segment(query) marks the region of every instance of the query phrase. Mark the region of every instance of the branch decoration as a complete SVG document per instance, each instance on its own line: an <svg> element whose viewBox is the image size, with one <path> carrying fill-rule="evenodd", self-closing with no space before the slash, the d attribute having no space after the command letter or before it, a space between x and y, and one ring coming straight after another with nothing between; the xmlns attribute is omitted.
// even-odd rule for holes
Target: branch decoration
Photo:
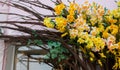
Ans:
<svg viewBox="0 0 120 70"><path fill-rule="evenodd" d="M55 19L50 19L52 18L46 17L44 20L44 25L45 25L50 28L54 28L58 30L62 33L61 37L65 39L70 39L67 41L73 41L69 44L73 44L79 48L76 50L79 50L83 52L86 58L92 62L96 62L101 66L103 66L105 60L111 58L112 56L115 60L115 64L113 65L113 69L119 69L120 67L120 61L119 63L120 57L119 59L120 51L120 15L120 1L117 2L118 8L113 10L109 10L100 5L96 3L91 3L93 4L88 3L88 1L85 1L84 4L80 5L74 2L71 2L69 6L67 6L63 3L56 5L54 9L57 16L56 15Z"/></svg>
<svg viewBox="0 0 120 70"><path fill-rule="evenodd" d="M0 28L4 28L14 30L28 34L29 35L18 36L14 36L1 34L0 37L11 42L17 42L21 43L19 46L23 45L28 46L34 45L37 46L42 49L41 50L37 50L33 53L28 53L35 50L33 49L28 51L19 51L19 53L23 52L27 56L29 56L29 58L34 59L40 61L40 59L42 59L41 61L53 67L54 69L59 70L98 70L99 67L102 70L119 70L120 68L120 0L115 2L116 3L118 7L116 9L110 10L94 2L92 3L88 3L90 2L86 1L82 4L77 4L75 0L72 1L68 0L69 5L67 5L61 0L55 0L57 1L50 0L55 6L54 8L48 5L44 4L39 0L35 1L24 0L20 0L17 2L12 1L7 3L0 1L0 3L3 3L10 6L26 12L33 16L28 16L21 13L22 14L12 13L6 13L0 12L0 14L16 15L17 16L23 18L22 21L0 21L0 24L8 24L13 26L15 27L8 26L4 26L0 25ZM50 11L50 13L46 15L47 14L42 14L36 10L35 11L34 7L45 9ZM43 53L45 57L43 58L37 58L31 55L42 55L38 52L41 51L42 53L42 50L47 51ZM34 29L30 27L27 27L26 24L38 26L42 29ZM25 6L29 4L33 6Z"/></svg>

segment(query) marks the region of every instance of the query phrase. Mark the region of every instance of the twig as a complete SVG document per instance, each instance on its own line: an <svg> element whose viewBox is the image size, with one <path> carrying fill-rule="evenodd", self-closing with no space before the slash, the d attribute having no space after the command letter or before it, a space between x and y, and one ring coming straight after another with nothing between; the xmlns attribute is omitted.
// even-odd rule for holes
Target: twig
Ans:
<svg viewBox="0 0 120 70"><path fill-rule="evenodd" d="M42 3L39 1L35 2L34 0L34 2L26 0L20 0L23 2L28 3L35 6L36 7L37 7L49 10L54 12L54 9L51 7Z"/></svg>
<svg viewBox="0 0 120 70"><path fill-rule="evenodd" d="M43 23L39 22L35 22L23 21L0 21L0 24L4 24L2 23L8 24L12 24L16 23L17 25L17 23L22 24L32 24L37 25L44 26Z"/></svg>
<svg viewBox="0 0 120 70"><path fill-rule="evenodd" d="M14 13L8 13L0 12L0 14L12 15L21 16L19 17L31 18L29 19L34 20L38 21L39 20L28 16L23 15Z"/></svg>
<svg viewBox="0 0 120 70"><path fill-rule="evenodd" d="M29 13L33 15L39 19L39 20L43 21L43 18L38 14L34 12L26 7L13 3L12 3L16 8L20 9Z"/></svg>

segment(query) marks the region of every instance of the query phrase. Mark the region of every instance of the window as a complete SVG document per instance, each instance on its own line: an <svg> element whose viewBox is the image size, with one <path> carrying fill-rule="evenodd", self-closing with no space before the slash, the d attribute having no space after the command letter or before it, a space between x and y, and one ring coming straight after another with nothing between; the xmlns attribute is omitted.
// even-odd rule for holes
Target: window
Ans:
<svg viewBox="0 0 120 70"><path fill-rule="evenodd" d="M35 58L41 58L39 57L43 58L43 55L39 55L38 53L40 49L41 50L39 47L33 46L28 47L24 46L19 47L21 48L16 49L15 66L14 64L15 68L14 66L15 70L51 70L52 68L46 64L37 60L34 59ZM32 59L31 57L35 57ZM31 56L30 58L29 56L30 56Z"/></svg>

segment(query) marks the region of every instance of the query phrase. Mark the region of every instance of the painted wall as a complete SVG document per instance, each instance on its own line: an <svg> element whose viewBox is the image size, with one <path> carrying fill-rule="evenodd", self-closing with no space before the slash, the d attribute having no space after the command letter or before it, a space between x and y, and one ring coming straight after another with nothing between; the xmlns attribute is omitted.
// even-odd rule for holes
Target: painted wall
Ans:
<svg viewBox="0 0 120 70"><path fill-rule="evenodd" d="M5 46L4 40L0 40L0 70L3 70L5 64L4 64L6 59L5 58L4 56ZM0 12L6 12L7 13L9 9L9 7L5 5L4 6L1 2L0 5ZM6 18L9 16L0 14L0 21L4 21L8 19ZM0 0L1 1L6 1L4 0ZM0 26L2 25L4 24L0 24ZM4 32L5 34L5 31Z"/></svg>

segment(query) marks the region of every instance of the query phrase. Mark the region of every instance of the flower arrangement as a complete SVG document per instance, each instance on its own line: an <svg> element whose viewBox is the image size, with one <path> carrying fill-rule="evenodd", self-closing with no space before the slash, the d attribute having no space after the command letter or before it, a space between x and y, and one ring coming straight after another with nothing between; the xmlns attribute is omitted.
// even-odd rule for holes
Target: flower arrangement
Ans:
<svg viewBox="0 0 120 70"><path fill-rule="evenodd" d="M0 24L4 24L4 25L0 25L0 29L6 29L15 30L23 33L24 34L22 35L16 35L18 34L12 35L5 34L1 31L0 39L1 38L5 40L5 42L9 42L11 44L19 46L19 47L16 48L16 52L17 51L27 57L31 59L38 60L36 61L45 63L50 66L55 70L107 70L119 70L120 68L120 0L119 1L115 1L118 7L116 9L110 10L94 2L92 3L88 3L90 2L86 1L82 4L78 4L73 0L73 2L68 0L66 1L70 4L69 5L63 4L65 3L61 0L46 0L52 2L52 4L56 4L54 8L50 6L43 3L42 0L22 0L12 1L12 0L9 2L5 1L0 1L3 5L9 6L21 10L28 14L14 12L14 13L9 12L11 13L0 12L0 14L14 15L21 18L20 20L10 21L12 20L4 21L0 21ZM41 10L46 10L52 12L52 15L51 13L43 14L38 10L38 8ZM29 50L20 50L18 49L22 47L21 46L27 46L26 48L31 49ZM43 29L37 29L36 25L37 26L41 28L43 27ZM44 57L40 57L41 55L45 55ZM31 48L31 45L35 47ZM48 29L51 28L55 30ZM32 56L32 55L36 55L37 56ZM9 24L8 26L5 25ZM35 28L31 28L34 27L35 25ZM29 70L29 65L28 68Z"/></svg>
<svg viewBox="0 0 120 70"><path fill-rule="evenodd" d="M112 69L116 70L119 69L120 69L120 1L117 1L116 3L118 7L117 9L111 10L108 9L94 2L91 4L87 1L85 1L84 4L82 4L80 5L74 2L70 2L70 5L68 6L63 3L63 2L56 5L55 8L54 7L56 17L54 18L46 17L44 20L44 25L48 27L48 28L52 28L57 29L61 34L62 32L61 38L68 40L68 42L67 43L71 44L69 45L73 44L76 46L77 46L78 53L83 53L85 58L86 58L92 62L97 62L100 66L104 66L106 60L109 59L109 58L114 60L114 63ZM74 48L74 46L71 47Z"/></svg>

